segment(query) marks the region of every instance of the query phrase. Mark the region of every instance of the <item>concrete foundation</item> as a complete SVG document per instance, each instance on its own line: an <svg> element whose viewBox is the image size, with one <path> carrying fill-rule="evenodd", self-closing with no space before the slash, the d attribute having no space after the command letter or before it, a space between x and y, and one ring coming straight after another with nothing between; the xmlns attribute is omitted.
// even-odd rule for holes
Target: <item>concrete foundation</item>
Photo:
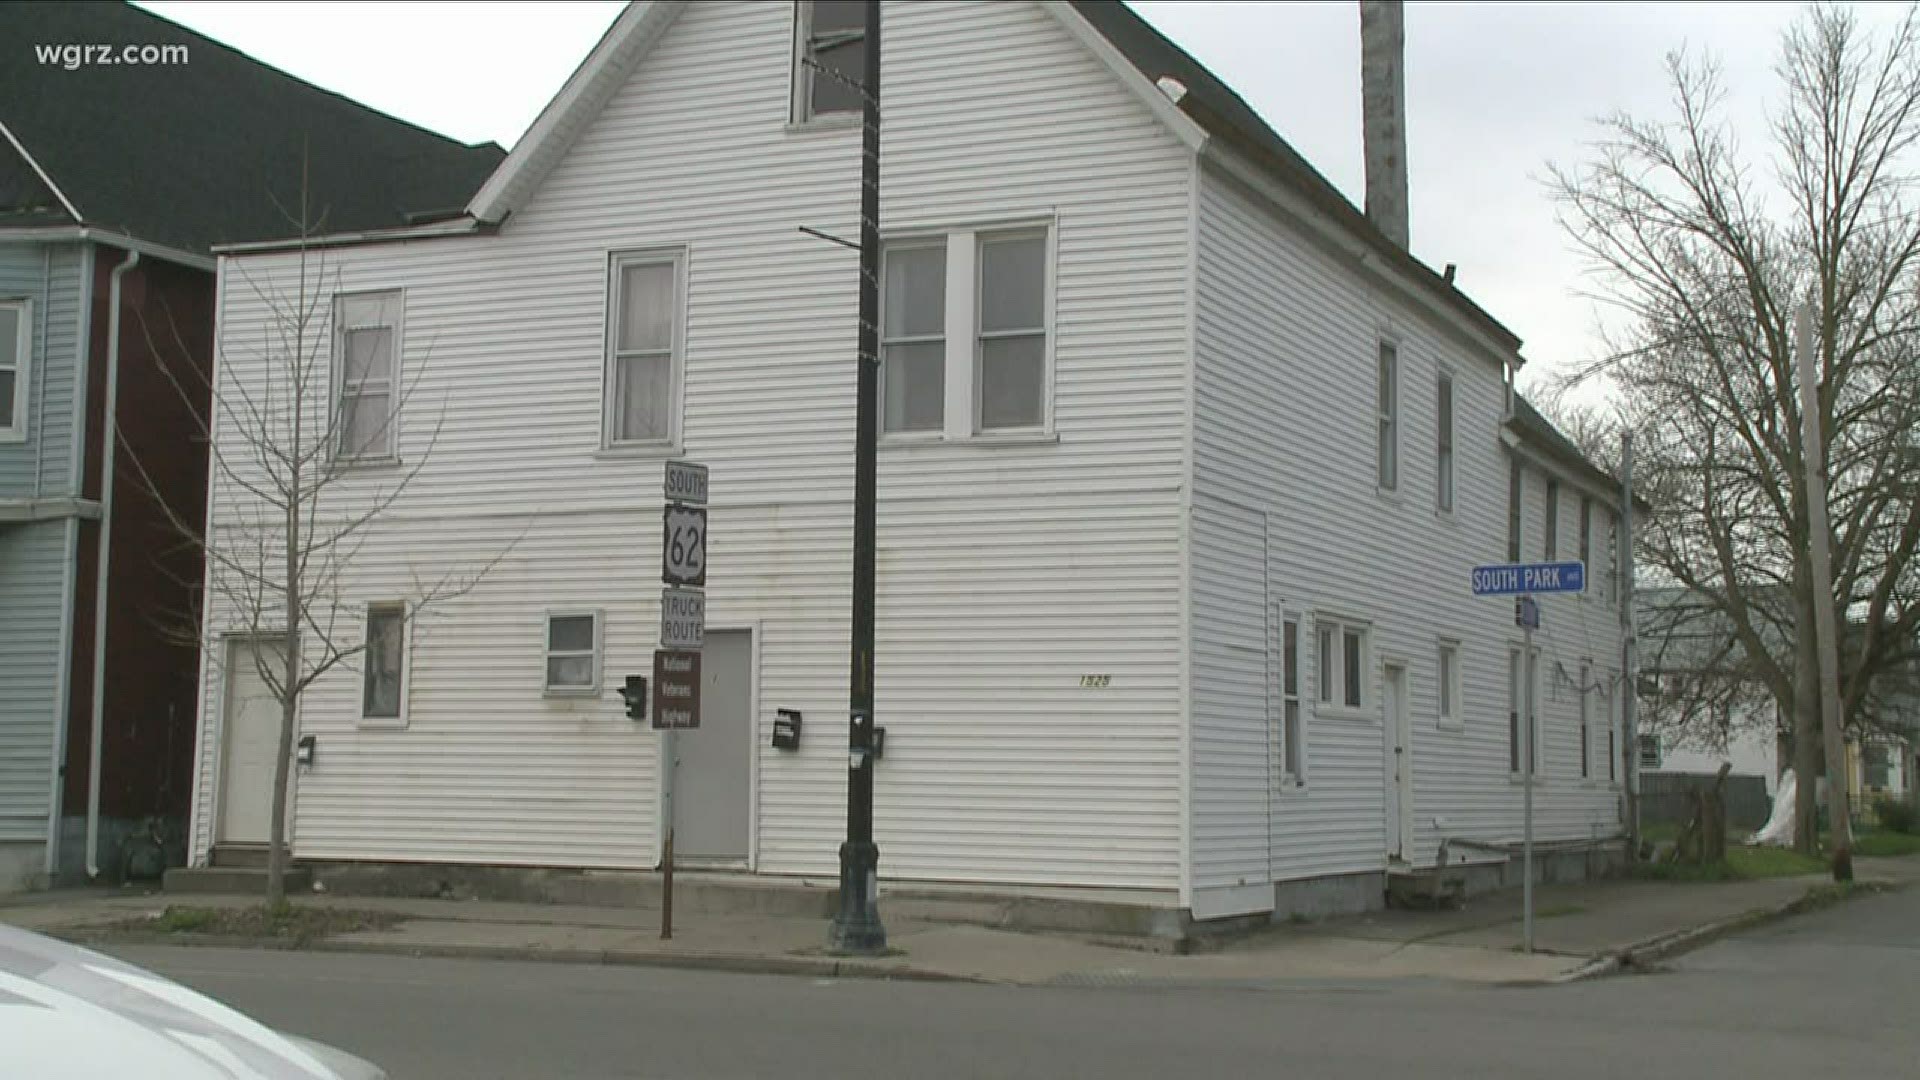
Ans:
<svg viewBox="0 0 1920 1080"><path fill-rule="evenodd" d="M1378 910L1385 906L1386 876L1385 872L1375 872L1275 882L1275 903L1271 922L1285 922L1319 919Z"/></svg>
<svg viewBox="0 0 1920 1080"><path fill-rule="evenodd" d="M14 893L39 889L46 887L45 861L46 855L45 842L0 842L0 894Z"/></svg>
<svg viewBox="0 0 1920 1080"><path fill-rule="evenodd" d="M103 817L99 820L98 881L118 884L127 880L129 838L144 834L145 820ZM85 815L66 815L62 820L56 882L63 886L88 884L87 863L86 820ZM173 838L184 836L185 821L169 821L163 827L165 857L164 862L167 867L183 866L185 861L184 842Z"/></svg>

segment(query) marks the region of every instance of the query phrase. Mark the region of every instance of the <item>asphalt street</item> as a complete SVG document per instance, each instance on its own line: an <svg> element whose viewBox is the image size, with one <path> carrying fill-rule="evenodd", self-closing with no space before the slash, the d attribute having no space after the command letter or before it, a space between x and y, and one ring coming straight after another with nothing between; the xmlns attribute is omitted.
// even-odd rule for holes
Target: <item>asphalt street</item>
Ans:
<svg viewBox="0 0 1920 1080"><path fill-rule="evenodd" d="M480 1078L1121 1077L1295 1076L1376 1080L1381 1077L1713 1077L1912 1076L1920 1059L1920 890L1866 898L1717 943L1652 974L1615 977L1557 988L1473 988L1441 983L1300 983L1170 988L1119 985L1039 988L750 976L644 968L211 949L123 948L116 953L208 993L283 1029L329 1041L384 1065L397 1080L476 1080Z"/></svg>

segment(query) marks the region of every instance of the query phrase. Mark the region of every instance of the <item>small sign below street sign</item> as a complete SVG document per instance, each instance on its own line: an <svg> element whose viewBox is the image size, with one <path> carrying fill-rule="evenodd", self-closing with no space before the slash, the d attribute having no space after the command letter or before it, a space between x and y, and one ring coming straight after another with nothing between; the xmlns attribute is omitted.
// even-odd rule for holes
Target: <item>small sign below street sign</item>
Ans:
<svg viewBox="0 0 1920 1080"><path fill-rule="evenodd" d="M660 646L667 649L701 649L704 643L705 605L705 593L697 589L665 588L661 594Z"/></svg>
<svg viewBox="0 0 1920 1080"><path fill-rule="evenodd" d="M1497 564L1474 567L1471 576L1473 595L1504 595L1567 592L1579 593L1585 591L1585 565L1579 561L1566 562Z"/></svg>
<svg viewBox="0 0 1920 1080"><path fill-rule="evenodd" d="M1528 630L1537 630L1540 626L1540 611L1538 602L1532 596L1519 596L1515 602L1515 625Z"/></svg>
<svg viewBox="0 0 1920 1080"><path fill-rule="evenodd" d="M678 586L704 586L706 574L707 509L669 503L664 509L662 540L663 548L662 576L665 583Z"/></svg>
<svg viewBox="0 0 1920 1080"><path fill-rule="evenodd" d="M664 497L669 502L677 502L704 506L708 500L708 468L704 465L682 461L666 461L664 476Z"/></svg>
<svg viewBox="0 0 1920 1080"><path fill-rule="evenodd" d="M701 653L696 651L670 650L661 649L654 652L654 663L651 726L655 729L694 729L700 726Z"/></svg>

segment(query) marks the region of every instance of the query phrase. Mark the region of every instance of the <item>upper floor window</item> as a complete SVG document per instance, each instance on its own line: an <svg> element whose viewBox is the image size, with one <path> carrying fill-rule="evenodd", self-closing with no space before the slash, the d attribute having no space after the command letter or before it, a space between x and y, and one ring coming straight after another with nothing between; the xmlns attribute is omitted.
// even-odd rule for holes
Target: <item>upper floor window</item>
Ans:
<svg viewBox="0 0 1920 1080"><path fill-rule="evenodd" d="M1557 559L1557 545L1559 498L1560 487L1558 479L1548 477L1545 488L1545 506L1543 548L1543 557L1545 561L1553 561Z"/></svg>
<svg viewBox="0 0 1920 1080"><path fill-rule="evenodd" d="M1455 493L1454 486L1454 418L1453 381L1450 375L1443 374L1438 378L1436 412L1437 440L1437 505L1441 511L1450 512L1454 509Z"/></svg>
<svg viewBox="0 0 1920 1080"><path fill-rule="evenodd" d="M942 435L956 439L992 432L1042 432L1049 423L1050 347L1049 232L1044 227L988 232L958 230L942 236L902 238L884 245L882 261L881 391L883 432L890 435Z"/></svg>
<svg viewBox="0 0 1920 1080"><path fill-rule="evenodd" d="M1377 419L1378 425L1377 480L1379 487L1385 490L1397 490L1398 474L1398 368L1397 346L1383 340L1378 346L1377 369Z"/></svg>
<svg viewBox="0 0 1920 1080"><path fill-rule="evenodd" d="M1044 231L981 235L979 244L978 383L978 426L980 430L1039 427L1044 423L1047 329L1045 316L1047 243Z"/></svg>
<svg viewBox="0 0 1920 1080"><path fill-rule="evenodd" d="M940 431L944 423L946 348L945 336L947 251L944 241L889 244L883 249L882 391L884 432Z"/></svg>
<svg viewBox="0 0 1920 1080"><path fill-rule="evenodd" d="M795 7L795 53L793 121L802 122L830 114L862 112L865 75L865 3L861 0L800 0Z"/></svg>
<svg viewBox="0 0 1920 1080"><path fill-rule="evenodd" d="M23 440L26 434L29 361L31 353L31 321L29 300L0 301L0 441Z"/></svg>
<svg viewBox="0 0 1920 1080"><path fill-rule="evenodd" d="M334 360L338 391L334 425L337 453L341 458L378 460L396 457L396 431L399 407L399 363L403 301L400 290L337 295L334 300Z"/></svg>
<svg viewBox="0 0 1920 1080"><path fill-rule="evenodd" d="M1587 566L1587 573L1591 572L1592 497L1583 494L1580 499L1578 551L1580 561Z"/></svg>
<svg viewBox="0 0 1920 1080"><path fill-rule="evenodd" d="M1507 549L1507 561L1517 563L1521 558L1523 476L1522 465L1517 455L1510 457L1509 496Z"/></svg>
<svg viewBox="0 0 1920 1080"><path fill-rule="evenodd" d="M605 445L667 445L673 441L682 347L681 327L683 259L680 253L631 253L614 256L611 269L609 345L603 425Z"/></svg>

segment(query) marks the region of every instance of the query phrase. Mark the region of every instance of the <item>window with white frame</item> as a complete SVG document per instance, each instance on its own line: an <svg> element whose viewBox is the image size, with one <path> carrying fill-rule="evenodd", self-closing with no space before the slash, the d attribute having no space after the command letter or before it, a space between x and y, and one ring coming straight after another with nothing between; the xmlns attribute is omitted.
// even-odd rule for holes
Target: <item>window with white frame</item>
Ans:
<svg viewBox="0 0 1920 1080"><path fill-rule="evenodd" d="M1316 619L1318 651L1319 701L1329 707L1359 710L1366 705L1367 633L1365 626L1323 617Z"/></svg>
<svg viewBox="0 0 1920 1080"><path fill-rule="evenodd" d="M1589 698L1591 690L1592 669L1590 661L1583 661L1579 667L1578 714L1580 745L1579 758L1581 779L1591 778L1590 754L1591 750L1590 715Z"/></svg>
<svg viewBox="0 0 1920 1080"><path fill-rule="evenodd" d="M1043 230L982 234L979 239L978 270L978 430L1038 428L1044 423L1047 340L1046 299L1047 237Z"/></svg>
<svg viewBox="0 0 1920 1080"><path fill-rule="evenodd" d="M1398 488L1398 363L1397 346L1385 340L1378 343L1377 368L1377 419L1378 425L1377 480L1379 488L1390 491Z"/></svg>
<svg viewBox="0 0 1920 1080"><path fill-rule="evenodd" d="M619 253L612 257L609 284L609 322L603 439L605 446L667 446L673 441L682 346L683 254L678 252Z"/></svg>
<svg viewBox="0 0 1920 1080"><path fill-rule="evenodd" d="M396 602L369 604L366 609L364 652L362 659L363 679L362 718L370 720L401 720L404 711L407 658L407 620L405 604Z"/></svg>
<svg viewBox="0 0 1920 1080"><path fill-rule="evenodd" d="M1607 762L1607 778L1610 783L1617 783L1619 760L1617 734L1624 725L1625 696L1626 687L1619 687L1620 692L1612 693L1608 699L1605 747ZM1609 674L1610 685L1618 685L1619 673L1615 671Z"/></svg>
<svg viewBox="0 0 1920 1080"><path fill-rule="evenodd" d="M1522 676L1522 654L1520 648L1512 648L1509 654L1509 727L1508 735L1509 767L1510 773L1519 774L1522 770L1522 736L1521 717L1525 706Z"/></svg>
<svg viewBox="0 0 1920 1080"><path fill-rule="evenodd" d="M1044 225L980 231L960 229L938 235L901 237L883 245L881 355L882 432L890 436L940 436L961 441L975 435L1043 435L1050 422L1050 230Z"/></svg>
<svg viewBox="0 0 1920 1080"><path fill-rule="evenodd" d="M554 695L596 693L600 686L602 636L600 612L591 610L549 612L546 621L544 691Z"/></svg>
<svg viewBox="0 0 1920 1080"><path fill-rule="evenodd" d="M1558 520L1560 485L1557 478L1548 477L1545 487L1545 507L1543 537L1543 557L1545 561L1557 560Z"/></svg>
<svg viewBox="0 0 1920 1080"><path fill-rule="evenodd" d="M30 301L20 300L0 300L0 440L22 440L26 433L32 322Z"/></svg>
<svg viewBox="0 0 1920 1080"><path fill-rule="evenodd" d="M1281 648L1281 739L1283 776L1297 784L1304 783L1303 743L1301 698L1300 625L1298 618L1289 616L1282 621Z"/></svg>
<svg viewBox="0 0 1920 1080"><path fill-rule="evenodd" d="M1523 659L1523 650L1516 646L1509 651L1509 772L1522 774L1523 755L1529 747L1533 772L1539 773L1540 755L1538 723L1538 694L1537 690L1539 649Z"/></svg>
<svg viewBox="0 0 1920 1080"><path fill-rule="evenodd" d="M946 289L948 252L944 239L890 243L883 248L883 301L881 389L883 401L883 431L890 433L940 431L944 426L946 366Z"/></svg>
<svg viewBox="0 0 1920 1080"><path fill-rule="evenodd" d="M1455 492L1454 459L1454 388L1452 376L1443 373L1438 378L1436 410L1437 442L1437 483L1436 496L1438 508L1445 513L1454 510Z"/></svg>
<svg viewBox="0 0 1920 1080"><path fill-rule="evenodd" d="M865 3L861 0L800 0L795 5L795 44L793 121L799 123L830 114L858 114L862 111L865 75Z"/></svg>
<svg viewBox="0 0 1920 1080"><path fill-rule="evenodd" d="M1437 710L1439 723L1444 726L1455 726L1462 722L1461 698L1460 643L1453 641L1441 641L1438 651L1437 678Z"/></svg>
<svg viewBox="0 0 1920 1080"><path fill-rule="evenodd" d="M1591 567L1592 497L1582 493L1580 500L1578 551L1580 561L1585 565L1590 575Z"/></svg>
<svg viewBox="0 0 1920 1080"><path fill-rule="evenodd" d="M379 460L396 457L403 299L400 290L336 295L334 299L334 364L338 389L334 427L338 456L348 459Z"/></svg>
<svg viewBox="0 0 1920 1080"><path fill-rule="evenodd" d="M1519 562L1521 558L1523 478L1523 467L1517 455L1510 456L1507 562Z"/></svg>

